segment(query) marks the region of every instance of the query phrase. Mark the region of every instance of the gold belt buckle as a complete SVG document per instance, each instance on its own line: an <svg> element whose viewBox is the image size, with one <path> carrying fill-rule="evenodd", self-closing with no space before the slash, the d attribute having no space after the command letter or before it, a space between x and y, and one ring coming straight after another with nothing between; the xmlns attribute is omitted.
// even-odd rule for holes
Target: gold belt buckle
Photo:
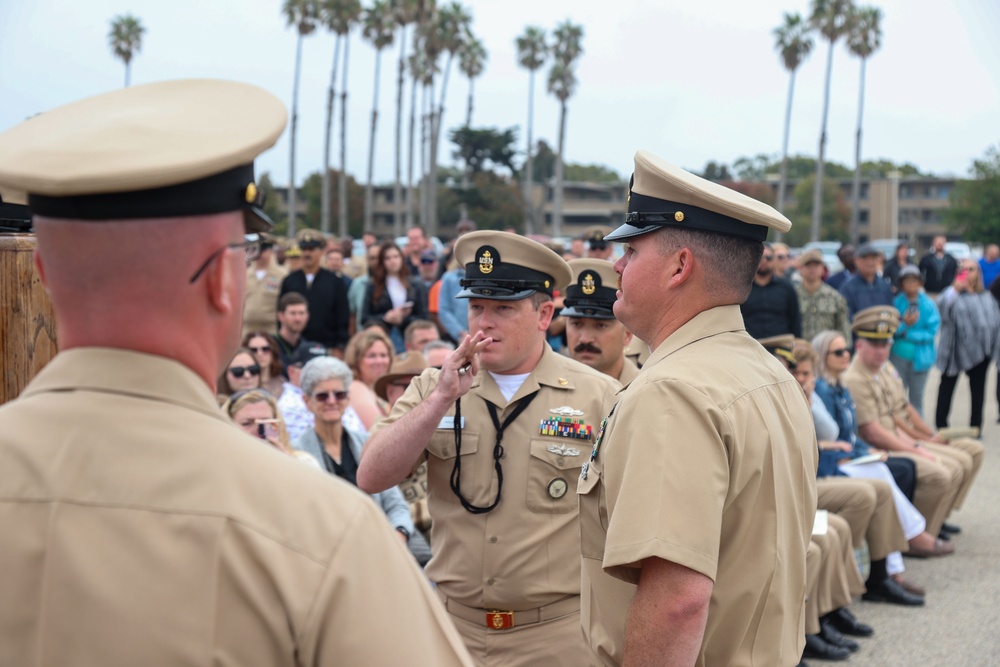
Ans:
<svg viewBox="0 0 1000 667"><path fill-rule="evenodd" d="M498 630L508 629L514 626L514 611L509 611L492 610L486 613L486 626L491 629Z"/></svg>

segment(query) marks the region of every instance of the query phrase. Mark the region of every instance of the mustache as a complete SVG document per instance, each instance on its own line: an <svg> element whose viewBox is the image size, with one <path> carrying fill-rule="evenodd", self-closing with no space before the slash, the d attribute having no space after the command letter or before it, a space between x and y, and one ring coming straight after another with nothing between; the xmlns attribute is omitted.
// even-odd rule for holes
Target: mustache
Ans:
<svg viewBox="0 0 1000 667"><path fill-rule="evenodd" d="M574 353L588 352L596 354L600 354L601 350L595 346L589 343L581 343L574 348Z"/></svg>

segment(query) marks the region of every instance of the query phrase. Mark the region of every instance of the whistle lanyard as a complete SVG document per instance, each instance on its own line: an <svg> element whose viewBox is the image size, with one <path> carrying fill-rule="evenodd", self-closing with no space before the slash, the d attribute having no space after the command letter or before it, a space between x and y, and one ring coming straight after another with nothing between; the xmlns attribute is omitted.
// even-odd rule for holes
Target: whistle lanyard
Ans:
<svg viewBox="0 0 1000 667"><path fill-rule="evenodd" d="M453 492L467 511L474 514L483 514L492 511L500 503L503 481L503 474L501 462L504 452L502 441L505 429L527 408L539 392L536 390L519 401L517 405L507 418L501 423L499 419L497 407L484 398L487 408L496 431L496 437L493 452L494 466L497 476L498 490L494 500L489 506L477 506L468 501L463 495L460 488L462 424L460 399L456 400L454 427L456 451L455 461L450 479L450 486Z"/></svg>

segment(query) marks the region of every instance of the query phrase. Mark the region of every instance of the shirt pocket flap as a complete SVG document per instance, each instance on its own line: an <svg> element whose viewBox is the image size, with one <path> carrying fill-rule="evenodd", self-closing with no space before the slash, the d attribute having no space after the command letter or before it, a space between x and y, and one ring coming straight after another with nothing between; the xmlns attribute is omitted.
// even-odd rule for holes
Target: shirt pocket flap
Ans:
<svg viewBox="0 0 1000 667"><path fill-rule="evenodd" d="M432 437L427 448L428 452L436 458L446 460L455 458L456 454L456 443L454 433L450 431L438 431ZM463 430L461 440L461 452L463 456L474 454L478 451L479 437L478 433Z"/></svg>

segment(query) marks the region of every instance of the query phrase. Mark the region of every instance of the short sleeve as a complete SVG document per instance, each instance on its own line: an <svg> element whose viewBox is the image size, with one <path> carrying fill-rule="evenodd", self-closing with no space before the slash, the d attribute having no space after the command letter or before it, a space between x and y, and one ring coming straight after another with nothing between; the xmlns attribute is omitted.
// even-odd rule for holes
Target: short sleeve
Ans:
<svg viewBox="0 0 1000 667"><path fill-rule="evenodd" d="M855 403L857 423L859 427L879 421L878 401L875 392L875 388L872 382L858 373L849 372L844 374L844 383Z"/></svg>

